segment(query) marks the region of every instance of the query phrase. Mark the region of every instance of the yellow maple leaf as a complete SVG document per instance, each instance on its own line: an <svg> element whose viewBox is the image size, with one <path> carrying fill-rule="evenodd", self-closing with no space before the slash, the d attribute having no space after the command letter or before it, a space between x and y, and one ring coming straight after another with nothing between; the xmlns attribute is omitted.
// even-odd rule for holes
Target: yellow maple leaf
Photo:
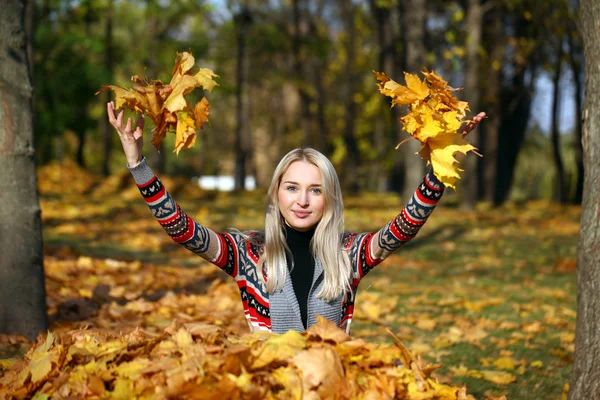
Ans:
<svg viewBox="0 0 600 400"><path fill-rule="evenodd" d="M130 89L122 88L112 85L103 86L96 94L111 89L116 95L116 108L126 107L136 113L146 113L154 125L152 143L157 149L167 134L171 133L176 135L174 152L178 154L180 150L192 147L195 142L197 128L201 129L204 123L208 121L208 110L210 106L204 95L193 107L185 97L198 88L211 92L217 84L214 78L219 77L211 70L203 67L194 73L195 58L188 52L177 53L170 82L165 85L161 80L151 80L134 75L131 79L135 85Z"/></svg>
<svg viewBox="0 0 600 400"><path fill-rule="evenodd" d="M305 348L307 344L304 336L298 332L291 330L282 335L273 335L267 339L258 349L253 349L252 354L254 358L252 365L253 369L261 368L274 362L284 360L291 357Z"/></svg>
<svg viewBox="0 0 600 400"><path fill-rule="evenodd" d="M379 90L383 94L392 98L392 105L408 105L410 112L400 119L406 131L414 138L421 142L422 147L419 153L423 159L432 164L434 173L444 185L455 188L456 180L460 178L460 170L456 164L457 160L453 157L457 153L464 153L477 149L464 140L462 135L458 132L469 108L467 102L457 100L452 93L455 89L449 86L447 82L434 72L423 71L425 79L421 81L417 76L405 72L406 87L392 80L383 72L374 72L378 81Z"/></svg>
<svg viewBox="0 0 600 400"><path fill-rule="evenodd" d="M429 138L427 142L419 152L422 158L431 162L435 176L447 186L455 188L456 180L460 178L459 171L463 171L455 165L457 160L453 157L457 153L461 153L465 154L469 151L476 149L463 139L459 133L448 132L437 136Z"/></svg>
<svg viewBox="0 0 600 400"><path fill-rule="evenodd" d="M487 370L480 371L482 379L495 383L499 385L508 385L516 380L515 376L507 372Z"/></svg>
<svg viewBox="0 0 600 400"><path fill-rule="evenodd" d="M403 86L387 77L386 73L375 72L376 77L380 81L378 84L381 93L392 98L392 106L397 105L407 105L426 98L429 93L429 89L427 85L424 81L420 81L416 76L405 72L405 78L407 82L407 86Z"/></svg>
<svg viewBox="0 0 600 400"><path fill-rule="evenodd" d="M181 149L186 148L190 148L195 144L196 134L195 121L192 114L188 112L183 111L177 113L178 121L176 129L176 137L175 152L178 154Z"/></svg>

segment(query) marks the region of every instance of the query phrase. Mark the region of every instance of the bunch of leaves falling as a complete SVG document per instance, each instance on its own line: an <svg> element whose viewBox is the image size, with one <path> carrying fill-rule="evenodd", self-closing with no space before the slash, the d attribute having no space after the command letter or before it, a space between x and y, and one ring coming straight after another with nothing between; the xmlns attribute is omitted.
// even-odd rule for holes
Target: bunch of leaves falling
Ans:
<svg viewBox="0 0 600 400"><path fill-rule="evenodd" d="M178 154L181 149L192 147L195 143L197 130L202 128L204 123L208 121L209 109L210 105L204 96L193 106L184 98L195 89L200 88L209 92L218 84L212 79L219 76L209 69L203 68L194 73L192 69L196 61L190 52L177 53L171 80L166 86L161 80L150 80L134 75L131 79L135 84L130 90L111 85L105 86L99 90L96 94L106 90L113 90L116 96L116 109L125 106L135 112L145 113L155 125L153 132L152 143L157 149L167 133L175 133L176 137L174 152Z"/></svg>
<svg viewBox="0 0 600 400"><path fill-rule="evenodd" d="M376 345L350 337L332 323L319 317L318 323L303 333L291 331L281 335L264 332L237 336L229 334L221 327L200 322L174 323L159 333L150 334L139 329L123 336L84 328L57 335L50 333L31 348L24 359L16 360L0 378L0 398L15 399L35 398L40 399L85 398L138 399L345 399L362 398L464 400L474 400L465 389L439 383L430 375L439 365L421 366L394 335L395 345Z"/></svg>
<svg viewBox="0 0 600 400"><path fill-rule="evenodd" d="M455 89L449 86L445 80L433 72L423 71L425 79L420 80L416 75L405 73L406 86L401 85L387 77L385 73L379 72L374 72L378 81L380 93L392 98L392 107L396 105L408 105L409 113L400 119L405 129L411 136L423 143L419 153L423 159L432 164L434 173L439 180L447 186L455 188L456 180L460 178L461 169L457 167L454 155L458 152L465 154L469 151L474 151L475 147L464 140L463 135L458 132L469 109L467 102L457 100L452 94ZM403 143L401 142L396 149Z"/></svg>

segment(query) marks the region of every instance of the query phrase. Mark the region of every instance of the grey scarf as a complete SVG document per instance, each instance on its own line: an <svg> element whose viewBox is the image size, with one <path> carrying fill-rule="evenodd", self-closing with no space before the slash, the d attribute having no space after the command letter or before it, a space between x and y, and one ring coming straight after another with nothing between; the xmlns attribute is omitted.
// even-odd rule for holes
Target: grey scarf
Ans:
<svg viewBox="0 0 600 400"><path fill-rule="evenodd" d="M291 274L288 273L282 289L269 295L270 315L271 319L272 331L278 333L284 333L289 330L304 331L300 309L294 290L291 278ZM321 290L324 284L324 273L322 265L319 259L315 257L315 267L312 286L309 293L307 309L307 326L309 327L317 323L316 316L320 315L339 325L342 314L342 301L343 295L332 301L327 302L317 298L316 296Z"/></svg>

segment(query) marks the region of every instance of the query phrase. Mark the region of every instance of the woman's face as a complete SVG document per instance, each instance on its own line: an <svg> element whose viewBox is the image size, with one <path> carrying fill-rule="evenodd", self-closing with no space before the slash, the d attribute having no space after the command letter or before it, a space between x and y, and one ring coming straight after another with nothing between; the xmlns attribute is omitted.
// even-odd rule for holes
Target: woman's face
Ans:
<svg viewBox="0 0 600 400"><path fill-rule="evenodd" d="M296 161L291 164L283 175L279 187L278 192L279 208L282 215L289 226L298 231L305 231L309 230L319 223L323 215L325 207L325 201L322 191L322 181L319 169L313 164L303 161Z"/></svg>

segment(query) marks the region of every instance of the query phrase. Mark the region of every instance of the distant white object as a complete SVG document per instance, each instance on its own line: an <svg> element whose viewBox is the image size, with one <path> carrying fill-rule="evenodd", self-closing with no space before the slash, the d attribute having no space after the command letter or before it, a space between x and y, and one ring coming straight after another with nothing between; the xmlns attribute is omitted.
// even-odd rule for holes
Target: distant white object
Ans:
<svg viewBox="0 0 600 400"><path fill-rule="evenodd" d="M197 182L200 188L207 190L230 191L234 190L235 182L233 176L203 176L198 178L194 178ZM247 190L252 190L256 189L256 179L252 176L247 176L245 179L245 186Z"/></svg>

